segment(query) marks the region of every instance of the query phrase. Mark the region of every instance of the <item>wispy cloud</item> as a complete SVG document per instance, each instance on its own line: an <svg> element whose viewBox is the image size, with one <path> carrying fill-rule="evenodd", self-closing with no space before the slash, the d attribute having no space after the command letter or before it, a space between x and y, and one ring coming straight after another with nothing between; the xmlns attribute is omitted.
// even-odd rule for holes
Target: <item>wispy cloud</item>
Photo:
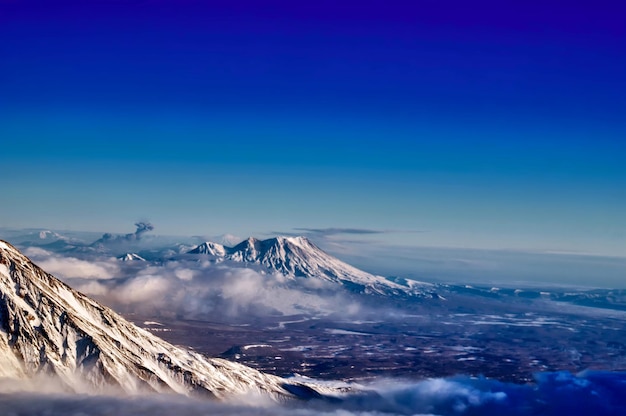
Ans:
<svg viewBox="0 0 626 416"><path fill-rule="evenodd" d="M423 233L428 231L422 230L404 230L384 229L352 228L342 228L338 227L322 228L306 228L303 227L299 228L294 228L294 230L320 236L347 235L362 235L383 234L406 233Z"/></svg>
<svg viewBox="0 0 626 416"><path fill-rule="evenodd" d="M342 228L333 227L329 228L294 228L294 230L318 235L322 235L329 236L327 235L348 234L364 235L371 234L382 234L387 233L387 231L374 229L356 228Z"/></svg>
<svg viewBox="0 0 626 416"><path fill-rule="evenodd" d="M331 283L315 280L299 282L300 287L281 274L267 274L253 267L245 267L237 263L217 263L192 259L179 259L157 264L146 262L117 262L113 275L99 268L110 263L98 261L89 269L85 267L90 262L54 255L35 259L39 265L54 268L59 277L78 290L97 299L123 313L141 313L155 316L180 317L195 319L215 317L244 319L251 316L288 315L307 313L313 315L336 313L355 314L361 310L360 303L349 298L348 294L328 287Z"/></svg>
<svg viewBox="0 0 626 416"><path fill-rule="evenodd" d="M73 257L67 257L54 254L40 248L32 247L25 250L25 254L37 262L38 265L46 271L59 277L63 278L100 279L111 279L119 276L120 272L119 262L115 258L101 257L89 261Z"/></svg>

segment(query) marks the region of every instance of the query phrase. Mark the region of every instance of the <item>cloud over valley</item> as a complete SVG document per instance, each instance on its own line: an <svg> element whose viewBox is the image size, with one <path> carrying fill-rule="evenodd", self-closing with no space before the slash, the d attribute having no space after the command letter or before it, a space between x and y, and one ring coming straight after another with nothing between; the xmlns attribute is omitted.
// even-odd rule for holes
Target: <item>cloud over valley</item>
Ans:
<svg viewBox="0 0 626 416"><path fill-rule="evenodd" d="M359 302L340 291L336 291L327 283L315 281L302 281L297 288L288 278L280 274L265 273L260 269L184 255L178 258L154 263L137 261L123 262L113 257L93 255L85 259L57 254L37 248L31 248L25 251L43 269L62 279L76 289L83 292L124 313L137 313L174 318L197 319L220 316L224 318L241 318L247 316L290 315L303 313L314 314L326 314L338 312L351 314L360 310Z"/></svg>
<svg viewBox="0 0 626 416"><path fill-rule="evenodd" d="M381 379L368 384L354 387L360 390L333 400L296 401L277 404L258 397L238 398L225 402L216 402L178 396L148 395L122 396L94 395L75 395L56 391L52 388L41 390L41 386L7 386L5 382L1 382L0 405L6 415L59 416L130 414L141 416L163 416L175 414L185 416L210 414L228 416L242 415L303 416L407 416L426 415L449 416L486 416L577 415L616 416L626 413L626 400L622 395L626 380L626 373L588 372L576 375L564 372L538 374L534 384L520 385L479 378L460 377L441 379L431 379L415 382Z"/></svg>

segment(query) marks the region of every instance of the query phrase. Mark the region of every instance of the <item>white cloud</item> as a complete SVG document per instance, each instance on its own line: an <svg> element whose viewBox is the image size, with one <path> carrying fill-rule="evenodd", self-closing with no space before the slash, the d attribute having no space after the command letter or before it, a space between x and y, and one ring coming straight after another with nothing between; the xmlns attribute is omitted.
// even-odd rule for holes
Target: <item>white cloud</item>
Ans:
<svg viewBox="0 0 626 416"><path fill-rule="evenodd" d="M278 404L263 398L252 396L227 402L218 402L171 395L98 395L68 394L61 391L50 380L34 383L0 380L0 408L8 415L50 416L81 415L101 416L115 414L130 414L138 416L164 416L168 415L197 416L210 414L217 416L257 415L264 416L416 416L420 415L459 416L479 415L484 416L522 416L551 414L609 416L626 414L626 399L623 394L626 373L612 372L591 372L575 375L565 372L540 374L533 385L510 384L488 379L461 377L446 379L432 379L416 382L392 380L378 380L363 386L361 391L345 396L340 400L295 401Z"/></svg>
<svg viewBox="0 0 626 416"><path fill-rule="evenodd" d="M30 247L24 250L25 255L32 258L39 257L51 256L53 254L52 253L48 251L38 247Z"/></svg>
<svg viewBox="0 0 626 416"><path fill-rule="evenodd" d="M187 281L191 281L194 277L195 273L192 269L182 268L175 271L175 274L179 279Z"/></svg>
<svg viewBox="0 0 626 416"><path fill-rule="evenodd" d="M151 302L155 299L161 299L170 291L170 282L165 278L158 276L147 275L145 276L140 276L134 279L128 281L114 289L114 295L120 300L125 303L146 302Z"/></svg>
<svg viewBox="0 0 626 416"><path fill-rule="evenodd" d="M89 294L93 296L102 296L106 295L109 291L109 289L98 281L89 280L85 282L80 281L73 284L73 288L81 292Z"/></svg>
<svg viewBox="0 0 626 416"><path fill-rule="evenodd" d="M291 286L291 280L280 274L262 274L253 269L205 261L185 260L171 261L156 265L145 262L123 263L101 259L89 261L50 255L37 262L41 267L65 280L72 286L84 293L97 299L121 312L128 313L138 312L159 315L175 316L198 319L217 313L226 317L241 317L246 314L261 315L281 313L287 315L304 313L327 314L339 311L349 316L359 313L360 307L358 302L347 299L341 291L329 290L326 283L316 284L314 280L302 282L304 287ZM317 290L326 290L323 294Z"/></svg>
<svg viewBox="0 0 626 416"><path fill-rule="evenodd" d="M79 278L90 279L110 279L119 276L120 272L120 268L118 262L115 258L106 258L89 261L84 260L73 257L63 257L38 248L31 247L24 251L37 265L47 272L61 278L66 278L75 279Z"/></svg>

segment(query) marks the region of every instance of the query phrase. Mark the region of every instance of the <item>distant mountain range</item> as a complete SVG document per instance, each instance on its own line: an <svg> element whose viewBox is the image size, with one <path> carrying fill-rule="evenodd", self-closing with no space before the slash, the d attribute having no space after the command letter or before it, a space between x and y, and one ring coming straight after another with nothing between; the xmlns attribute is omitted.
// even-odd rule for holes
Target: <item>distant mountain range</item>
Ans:
<svg viewBox="0 0 626 416"><path fill-rule="evenodd" d="M136 232L122 235L106 234L90 243L66 237L58 233L46 230L29 230L28 234L17 236L20 247L38 247L56 253L88 259L92 259L96 256L114 256L119 260L125 262L147 261L160 262L176 259L186 255L206 255L218 262L229 261L246 267L250 266L262 272L283 275L293 284L303 283L310 289L313 282L337 284L351 292L389 296L440 297L435 293L436 285L403 278L387 278L366 272L350 265L325 252L307 238L300 236L281 236L262 240L251 237L233 246L207 241L196 246L187 244L176 244L153 237L140 238L152 227L138 222ZM322 287L332 288L331 284Z"/></svg>
<svg viewBox="0 0 626 416"><path fill-rule="evenodd" d="M279 377L268 375L239 364L220 359L210 359L174 346L137 327L106 307L76 291L41 269L8 243L0 241L0 377L25 379L41 374L54 375L65 387L78 391L84 391L86 386L97 391L115 387L127 392L155 391L205 395L218 398L254 391L276 398L320 395L308 385L290 382Z"/></svg>
<svg viewBox="0 0 626 416"><path fill-rule="evenodd" d="M435 286L425 283L407 280L394 281L362 271L330 255L322 250L305 237L278 237L262 240L251 237L232 247L228 247L214 242L206 242L189 251L190 254L201 254L211 256L220 261L226 260L246 264L253 264L263 266L269 273L279 273L294 280L303 279L318 279L329 282L337 283L353 291L386 295L422 295L429 294Z"/></svg>

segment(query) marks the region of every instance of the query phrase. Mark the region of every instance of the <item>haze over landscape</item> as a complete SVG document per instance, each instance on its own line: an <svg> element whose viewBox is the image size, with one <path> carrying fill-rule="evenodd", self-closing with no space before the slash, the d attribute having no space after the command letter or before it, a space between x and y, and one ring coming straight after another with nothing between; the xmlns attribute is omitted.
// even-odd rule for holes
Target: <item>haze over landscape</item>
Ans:
<svg viewBox="0 0 626 416"><path fill-rule="evenodd" d="M626 406L619 393L626 381L626 118L626 8L622 3L604 0L589 5L569 2L423 1L210 2L195 0L0 1L0 241L0 357L0 376L20 378L19 385L0 378L0 406L19 415L106 414L107 409L128 409L129 414L402 414L622 414ZM73 387L74 377L105 381L88 391L59 390L47 377L60 377ZM234 394L235 401L210 402L196 396L199 389L218 399ZM121 335L129 331L142 334L136 346ZM243 385L251 386L256 395L241 396ZM143 405L134 395L151 390ZM194 397L162 398L181 391Z"/></svg>

